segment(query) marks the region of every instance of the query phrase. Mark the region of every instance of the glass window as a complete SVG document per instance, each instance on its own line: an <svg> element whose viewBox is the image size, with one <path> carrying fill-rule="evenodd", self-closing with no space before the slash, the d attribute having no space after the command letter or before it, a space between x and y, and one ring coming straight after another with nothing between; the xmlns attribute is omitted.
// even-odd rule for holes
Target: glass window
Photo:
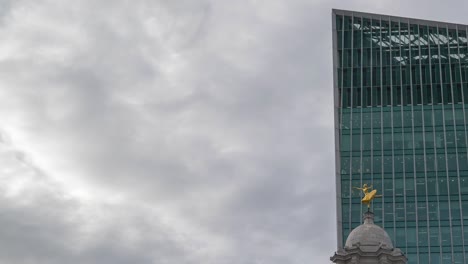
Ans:
<svg viewBox="0 0 468 264"><path fill-rule="evenodd" d="M412 127L413 120L412 113L411 111L404 111L403 114L403 121L404 127Z"/></svg>
<svg viewBox="0 0 468 264"><path fill-rule="evenodd" d="M416 187L417 195L420 196L425 196L426 194L426 184L425 179L418 178L416 183Z"/></svg>
<svg viewBox="0 0 468 264"><path fill-rule="evenodd" d="M433 110L427 109L423 112L424 114L424 120L425 126L432 126L433 124L433 118L432 111Z"/></svg>
<svg viewBox="0 0 468 264"><path fill-rule="evenodd" d="M390 68L388 67L383 67L382 70L382 84L385 85L390 85Z"/></svg>
<svg viewBox="0 0 468 264"><path fill-rule="evenodd" d="M454 260L453 261L454 264L460 264L464 263L464 260L463 253L455 252L453 255ZM457 236L453 238L454 242L454 244L459 242L459 240L461 237L460 233L456 235ZM461 232L461 229L460 230Z"/></svg>
<svg viewBox="0 0 468 264"><path fill-rule="evenodd" d="M420 247L423 247L428 246L428 237L427 228L423 227L419 227L418 232L418 242ZM422 263L426 263L428 262L424 262ZM419 215L418 216L419 218Z"/></svg>
<svg viewBox="0 0 468 264"><path fill-rule="evenodd" d="M468 194L468 179L466 176L460 179L460 183L461 187L460 185L461 193L464 194ZM468 216L468 203L466 203L467 208L466 209L466 210L462 210L465 212L466 211L466 212Z"/></svg>
<svg viewBox="0 0 468 264"><path fill-rule="evenodd" d="M365 48L367 49L363 49L363 66L367 67L371 66L371 49L369 48ZM367 80L366 81L367 84L370 85L370 79L371 71L370 73L371 68L367 68L366 70L366 74L365 76ZM367 41L366 43L365 41L364 46L368 46Z"/></svg>
<svg viewBox="0 0 468 264"><path fill-rule="evenodd" d="M452 82L457 83L461 82L460 70L460 66L456 64L451 64L450 69L452 76ZM456 51L457 47L455 47L455 51Z"/></svg>
<svg viewBox="0 0 468 264"><path fill-rule="evenodd" d="M353 157L352 160L352 172L353 174L357 174L361 173L361 158L359 157Z"/></svg>
<svg viewBox="0 0 468 264"><path fill-rule="evenodd" d="M400 173L404 171L404 157L402 156L395 156L394 159L394 170L396 173Z"/></svg>
<svg viewBox="0 0 468 264"><path fill-rule="evenodd" d="M340 15L336 15L336 29L338 30L342 30L343 28L343 17Z"/></svg>
<svg viewBox="0 0 468 264"><path fill-rule="evenodd" d="M394 108L393 115L393 127L401 127L402 125L402 114L400 110Z"/></svg>
<svg viewBox="0 0 468 264"><path fill-rule="evenodd" d="M409 253L406 255L408 259L408 263L417 263L418 259L418 255L416 253L410 254L412 253ZM408 243L408 246L410 246L410 243ZM416 245L411 245L414 246ZM414 239L416 239L415 237Z"/></svg>
<svg viewBox="0 0 468 264"><path fill-rule="evenodd" d="M414 160L413 155L405 155L405 172L413 172L414 170Z"/></svg>
<svg viewBox="0 0 468 264"><path fill-rule="evenodd" d="M450 177L449 180L449 187L450 195L457 195L459 194L458 185L458 181L457 177ZM454 202L456 201L452 201L452 204L456 203ZM452 211L454 208L455 207L452 207ZM459 204L458 206L458 211L459 209ZM457 219L456 217L455 219Z"/></svg>
<svg viewBox="0 0 468 264"><path fill-rule="evenodd" d="M366 87L362 89L363 94L362 97L362 107L368 107L372 106L372 100L371 102L372 96L372 89L370 87ZM366 85L365 83L364 85Z"/></svg>
<svg viewBox="0 0 468 264"><path fill-rule="evenodd" d="M342 49L343 47L343 32L341 31L337 31L337 39L338 49Z"/></svg>
<svg viewBox="0 0 468 264"><path fill-rule="evenodd" d="M465 135L464 131L457 131L456 136L456 143L458 148L464 150L466 147Z"/></svg>
<svg viewBox="0 0 468 264"><path fill-rule="evenodd" d="M384 133L383 136L383 146L384 150L391 150L392 148L392 134L390 134Z"/></svg>
<svg viewBox="0 0 468 264"><path fill-rule="evenodd" d="M438 190L439 195L447 195L448 193L447 187L448 188L447 184L447 180L444 178L439 178L438 180L439 184L438 188L439 192ZM442 212L442 210L448 210L448 206L445 208L441 208L441 215L443 215Z"/></svg>
<svg viewBox="0 0 468 264"><path fill-rule="evenodd" d="M351 120L353 124L353 128L361 128L361 114L359 113L354 113L353 115L353 119ZM356 89L359 91L360 91L360 89ZM355 91L355 94L357 94L356 92L358 91Z"/></svg>
<svg viewBox="0 0 468 264"><path fill-rule="evenodd" d="M341 150L344 151L350 151L350 135L342 135L341 138Z"/></svg>
<svg viewBox="0 0 468 264"><path fill-rule="evenodd" d="M424 146L424 142L423 133L421 132L414 132L414 148L417 149L422 149Z"/></svg>
<svg viewBox="0 0 468 264"><path fill-rule="evenodd" d="M374 156L373 161L373 173L382 173L382 158L379 156Z"/></svg>
<svg viewBox="0 0 468 264"><path fill-rule="evenodd" d="M428 132L425 132L425 141L426 149L430 149L434 148L434 132L430 131L426 131Z"/></svg>
<svg viewBox="0 0 468 264"><path fill-rule="evenodd" d="M360 49L361 47L361 39L362 31L360 30L354 30L353 33L353 48L356 49Z"/></svg>
<svg viewBox="0 0 468 264"><path fill-rule="evenodd" d="M348 49L343 51L344 56L343 59L343 67L348 68L352 67L351 66L352 60L352 50L350 49Z"/></svg>
<svg viewBox="0 0 468 264"><path fill-rule="evenodd" d="M447 228L441 228L441 243L444 245L450 245L451 243L450 230L447 226Z"/></svg>
<svg viewBox="0 0 468 264"><path fill-rule="evenodd" d="M441 220L449 220L450 214L449 216L449 211L448 202L446 201L440 201L439 203L439 207ZM443 227L442 230L444 229ZM441 224L442 226L442 223ZM448 226L448 223L447 224Z"/></svg>
<svg viewBox="0 0 468 264"><path fill-rule="evenodd" d="M407 85L404 86L403 97L403 105L410 105L412 101L411 86Z"/></svg>
<svg viewBox="0 0 468 264"><path fill-rule="evenodd" d="M381 139L381 134L373 134L373 146L374 150L381 150L381 146L382 142Z"/></svg>
<svg viewBox="0 0 468 264"><path fill-rule="evenodd" d="M459 220L461 219L460 210L460 204L458 200L453 200L450 202L451 212L451 216L452 220ZM452 188L451 191L450 189L451 195L454 195L455 193L452 193ZM457 196L458 194L458 189L456 189L456 194ZM449 181L452 182L452 180ZM457 185L456 187L458 187ZM451 188L453 187L449 187Z"/></svg>
<svg viewBox="0 0 468 264"><path fill-rule="evenodd" d="M413 104L416 105L421 105L422 103L422 92L421 87L418 83L418 85L415 85L413 89L414 94L413 97Z"/></svg>
<svg viewBox="0 0 468 264"><path fill-rule="evenodd" d="M403 196L404 194L404 180L400 178L396 178L398 179L395 179L395 196Z"/></svg>
<svg viewBox="0 0 468 264"><path fill-rule="evenodd" d="M458 159L459 169L460 171L464 171L468 170L467 155L464 153L459 153L458 155Z"/></svg>
<svg viewBox="0 0 468 264"><path fill-rule="evenodd" d="M427 181L427 195L436 195L437 193L437 180L434 178L428 178Z"/></svg>
<svg viewBox="0 0 468 264"><path fill-rule="evenodd" d="M435 171L435 158L434 154L426 154L426 171L429 172Z"/></svg>
<svg viewBox="0 0 468 264"><path fill-rule="evenodd" d="M450 74L450 69L448 64L443 64L441 65L442 81L444 83L449 83L450 81L450 77L449 72ZM441 50L443 53L448 53L447 50L448 49L441 49ZM442 54L446 57L449 55L447 54ZM443 51L445 50L445 52Z"/></svg>
<svg viewBox="0 0 468 264"><path fill-rule="evenodd" d="M388 128L392 127L392 118L391 114L393 113L385 111L383 113L382 111L383 118L382 116L383 126L384 128Z"/></svg>
<svg viewBox="0 0 468 264"><path fill-rule="evenodd" d="M371 144L370 144L372 137L371 139L371 134L363 134L362 137L362 146L363 150L371 150Z"/></svg>
<svg viewBox="0 0 468 264"><path fill-rule="evenodd" d="M346 129L350 129L351 125L351 113L347 112L343 112L342 115L342 122L341 129L348 130Z"/></svg>
<svg viewBox="0 0 468 264"><path fill-rule="evenodd" d="M437 157L437 170L440 171L445 171L446 169L446 159L445 154L438 154Z"/></svg>
<svg viewBox="0 0 468 264"><path fill-rule="evenodd" d="M414 125L415 127L418 126L422 126L423 122L422 124L422 114L421 110L418 110L414 109L413 112L414 121Z"/></svg>
<svg viewBox="0 0 468 264"><path fill-rule="evenodd" d="M434 125L437 126L442 126L443 124L443 113L441 109L434 109Z"/></svg>
<svg viewBox="0 0 468 264"><path fill-rule="evenodd" d="M453 112L453 111L450 107L449 109L445 109L444 112L444 117L446 126L452 126L453 124L454 117Z"/></svg>
<svg viewBox="0 0 468 264"><path fill-rule="evenodd" d="M384 209L385 214L384 217L386 222L393 222L394 218L393 209L393 203L385 203L385 211ZM394 230L393 229L387 228L386 230L390 237L390 232Z"/></svg>
<svg viewBox="0 0 468 264"><path fill-rule="evenodd" d="M398 133L393 134L393 138L394 142L393 143L394 145L394 149L403 149L403 135L404 134L396 132Z"/></svg>
<svg viewBox="0 0 468 264"><path fill-rule="evenodd" d="M375 87L375 89L373 95L373 106L381 106L382 104L382 99L381 88L379 87Z"/></svg>
<svg viewBox="0 0 468 264"><path fill-rule="evenodd" d="M384 159L384 173L392 173L392 157L390 156L385 156Z"/></svg>
<svg viewBox="0 0 468 264"><path fill-rule="evenodd" d="M415 247L416 245L417 238L416 237L416 228L414 227L408 227L406 231L407 233L407 245L410 247Z"/></svg>
<svg viewBox="0 0 468 264"><path fill-rule="evenodd" d="M463 87L462 91L463 95L463 100L465 104L468 103L468 85L467 83L463 83Z"/></svg>
<svg viewBox="0 0 468 264"><path fill-rule="evenodd" d="M352 137L352 150L355 151L360 151L361 147L361 135L359 134L353 134Z"/></svg>
<svg viewBox="0 0 468 264"><path fill-rule="evenodd" d="M352 17L348 16L345 16L344 21L344 30L352 30Z"/></svg>
<svg viewBox="0 0 468 264"><path fill-rule="evenodd" d="M412 178L405 178L405 184L406 192L406 196L414 196L414 179Z"/></svg>
<svg viewBox="0 0 468 264"><path fill-rule="evenodd" d="M429 220L438 220L438 209L437 202L428 202L428 208ZM437 232L437 236L438 238L438 234Z"/></svg>
<svg viewBox="0 0 468 264"><path fill-rule="evenodd" d="M394 106L401 105L401 86L395 86L397 87L393 87L393 104Z"/></svg>
<svg viewBox="0 0 468 264"><path fill-rule="evenodd" d="M361 101L362 98L361 93L361 89L360 87L356 88L353 88L353 107L360 107L362 106ZM356 83L354 83L354 84L356 87ZM361 85L359 84L357 84L359 86ZM360 127L360 123L359 121L359 125ZM355 74L354 76L356 76ZM359 120L360 122L360 119Z"/></svg>
<svg viewBox="0 0 468 264"><path fill-rule="evenodd" d="M456 154L447 154L447 169L448 171L452 171L456 172L457 170L457 159Z"/></svg>
<svg viewBox="0 0 468 264"><path fill-rule="evenodd" d="M463 97L461 85L462 84L458 83L453 87L454 91L453 98L454 99L454 103L458 103L458 104L462 103L463 99Z"/></svg>
<svg viewBox="0 0 468 264"><path fill-rule="evenodd" d="M381 64L381 58L380 49L374 49L372 53L372 65L375 66L380 66ZM380 84L380 77L379 80L377 83L379 86ZM379 75L380 73L380 68L375 68L378 69Z"/></svg>
<svg viewBox="0 0 468 264"><path fill-rule="evenodd" d="M438 84L432 86L433 92L432 90L433 98L433 104L440 104L442 103L441 86Z"/></svg>
<svg viewBox="0 0 468 264"><path fill-rule="evenodd" d="M359 204L352 204L351 207L351 221L354 222L360 222L361 220L361 205Z"/></svg>
<svg viewBox="0 0 468 264"><path fill-rule="evenodd" d="M354 31L362 29L361 22L361 18L359 17L354 17L353 26L353 30L356 30Z"/></svg>
<svg viewBox="0 0 468 264"><path fill-rule="evenodd" d="M422 65L421 68L421 76L423 84L430 84L430 69L428 65ZM425 50L426 52L428 51L426 50Z"/></svg>
<svg viewBox="0 0 468 264"><path fill-rule="evenodd" d="M363 157L362 160L362 172L365 173L369 173L373 172L371 170L371 158L369 157Z"/></svg>
<svg viewBox="0 0 468 264"><path fill-rule="evenodd" d="M432 104L432 90L431 85L425 85L423 89L423 104L427 105L428 104Z"/></svg>
<svg viewBox="0 0 468 264"><path fill-rule="evenodd" d="M373 112L372 115L372 125L374 129L377 128L381 128L381 112Z"/></svg>
<svg viewBox="0 0 468 264"><path fill-rule="evenodd" d="M445 147L444 140L444 133L442 131L439 131L435 132L436 137L435 142L437 148L443 148Z"/></svg>
<svg viewBox="0 0 468 264"><path fill-rule="evenodd" d="M411 87L409 86L410 82L410 72L411 72L409 67L401 67L401 75L402 85L405 85L405 87ZM407 103L411 101L410 97L412 96L407 97L409 96L404 95L404 99L405 104L409 104ZM403 53L406 53L405 56L406 57L410 56L409 55L409 51L407 50Z"/></svg>
<svg viewBox="0 0 468 264"><path fill-rule="evenodd" d="M424 155L415 155L415 161L416 167L416 171L420 172L424 172L425 168L424 163Z"/></svg>
<svg viewBox="0 0 468 264"><path fill-rule="evenodd" d="M406 247L406 232L404 228L396 228L396 242L394 246L399 248L403 248ZM404 209L403 204L396 204L396 205L397 221L404 221ZM400 217L399 219L401 213L403 214L402 219ZM401 206L401 210L400 208L399 206Z"/></svg>
<svg viewBox="0 0 468 264"><path fill-rule="evenodd" d="M350 87L351 85L351 73L350 69L345 69L347 68L343 69L343 87Z"/></svg>
<svg viewBox="0 0 468 264"><path fill-rule="evenodd" d="M350 163L350 159L347 157L341 157L341 174L349 174Z"/></svg>
<svg viewBox="0 0 468 264"><path fill-rule="evenodd" d="M455 110L455 115L454 120L455 118L455 123L456 125L463 124L464 124L464 116L463 109L455 109L454 112Z"/></svg>
<svg viewBox="0 0 468 264"><path fill-rule="evenodd" d="M453 131L446 131L445 135L446 143L447 148L454 148L456 147L455 142L455 132Z"/></svg>
<svg viewBox="0 0 468 264"><path fill-rule="evenodd" d="M440 245L439 228L436 226L432 226L429 228L430 232L429 234L430 238L431 246L438 246ZM432 262L435 263L439 263L437 262ZM430 253L434 254L432 252ZM432 249L430 250L432 251Z"/></svg>
<svg viewBox="0 0 468 264"><path fill-rule="evenodd" d="M393 180L391 179L385 179L384 182L384 192L383 190L384 195L388 197L392 197L393 195ZM393 213L393 210L392 211Z"/></svg>
<svg viewBox="0 0 468 264"><path fill-rule="evenodd" d="M344 31L343 34L344 44L344 48L346 49L350 49L351 47L351 32L349 31Z"/></svg>
<svg viewBox="0 0 468 264"><path fill-rule="evenodd" d="M349 198L350 196L350 184L349 180L343 180L342 178L341 183L341 194L342 198ZM347 212L347 207L346 210Z"/></svg>
<svg viewBox="0 0 468 264"><path fill-rule="evenodd" d="M358 69L354 68L353 71L353 87L361 87L361 69Z"/></svg>
<svg viewBox="0 0 468 264"><path fill-rule="evenodd" d="M351 90L350 88L346 88L344 89L343 90L343 95L342 104L343 108L347 108L351 107ZM344 128L349 129L350 127L350 123L347 125L349 125L348 127L344 127Z"/></svg>
<svg viewBox="0 0 468 264"><path fill-rule="evenodd" d="M413 134L411 133L404 133L404 144L406 149L413 149Z"/></svg>

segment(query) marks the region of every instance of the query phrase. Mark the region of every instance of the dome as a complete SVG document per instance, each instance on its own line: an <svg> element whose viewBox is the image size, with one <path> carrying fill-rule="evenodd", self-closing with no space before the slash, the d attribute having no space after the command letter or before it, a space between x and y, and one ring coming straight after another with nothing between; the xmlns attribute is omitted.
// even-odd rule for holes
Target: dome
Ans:
<svg viewBox="0 0 468 264"><path fill-rule="evenodd" d="M393 249L393 245L391 240L386 231L382 228L374 224L373 220L374 216L372 212L366 212L364 215L364 223L353 230L349 235L347 239L345 244L345 248L349 248L357 246L381 246L385 248Z"/></svg>

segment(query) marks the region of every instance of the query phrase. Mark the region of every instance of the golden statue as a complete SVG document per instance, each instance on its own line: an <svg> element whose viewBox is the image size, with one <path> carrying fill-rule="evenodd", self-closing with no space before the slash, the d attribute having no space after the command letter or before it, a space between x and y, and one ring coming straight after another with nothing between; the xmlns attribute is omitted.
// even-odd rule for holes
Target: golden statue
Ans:
<svg viewBox="0 0 468 264"><path fill-rule="evenodd" d="M356 187L352 187L359 190L362 190L364 194L364 198L360 201L364 204L367 204L367 207L370 208L370 205L373 199L380 197L382 197L382 195L377 195L377 190L370 190L374 188L371 185L369 188L367 184L364 184L362 188Z"/></svg>

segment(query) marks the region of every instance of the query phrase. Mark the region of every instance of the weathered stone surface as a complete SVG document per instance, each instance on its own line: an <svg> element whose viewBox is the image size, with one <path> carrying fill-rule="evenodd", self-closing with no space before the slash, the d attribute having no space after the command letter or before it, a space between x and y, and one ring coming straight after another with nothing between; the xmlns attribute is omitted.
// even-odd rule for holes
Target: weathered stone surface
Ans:
<svg viewBox="0 0 468 264"><path fill-rule="evenodd" d="M393 244L390 238L384 229L374 224L373 220L374 216L372 212L366 212L364 215L364 223L353 230L348 237L344 248L339 250L330 258L334 263L341 264L405 264L408 260L400 250L393 247Z"/></svg>

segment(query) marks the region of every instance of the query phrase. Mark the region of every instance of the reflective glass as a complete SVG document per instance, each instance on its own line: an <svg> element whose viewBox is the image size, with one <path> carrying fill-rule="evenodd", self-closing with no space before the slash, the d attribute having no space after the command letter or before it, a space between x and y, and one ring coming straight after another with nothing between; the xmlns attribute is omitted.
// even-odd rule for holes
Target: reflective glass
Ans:
<svg viewBox="0 0 468 264"><path fill-rule="evenodd" d="M411 263L465 263L463 247L468 244L468 178L467 133L468 115L465 111L468 105L468 44L465 27L441 23L436 24L419 21L385 17L381 19L349 15L345 12L335 17L336 51L338 62L335 66L337 78L338 96L340 103L338 110L339 122L337 126L338 135L342 191L343 219L343 236L349 235L350 230L360 224L363 208L359 203L361 192L350 192L350 187L370 182L385 198L373 203L376 223L385 227L397 246L403 249Z"/></svg>

